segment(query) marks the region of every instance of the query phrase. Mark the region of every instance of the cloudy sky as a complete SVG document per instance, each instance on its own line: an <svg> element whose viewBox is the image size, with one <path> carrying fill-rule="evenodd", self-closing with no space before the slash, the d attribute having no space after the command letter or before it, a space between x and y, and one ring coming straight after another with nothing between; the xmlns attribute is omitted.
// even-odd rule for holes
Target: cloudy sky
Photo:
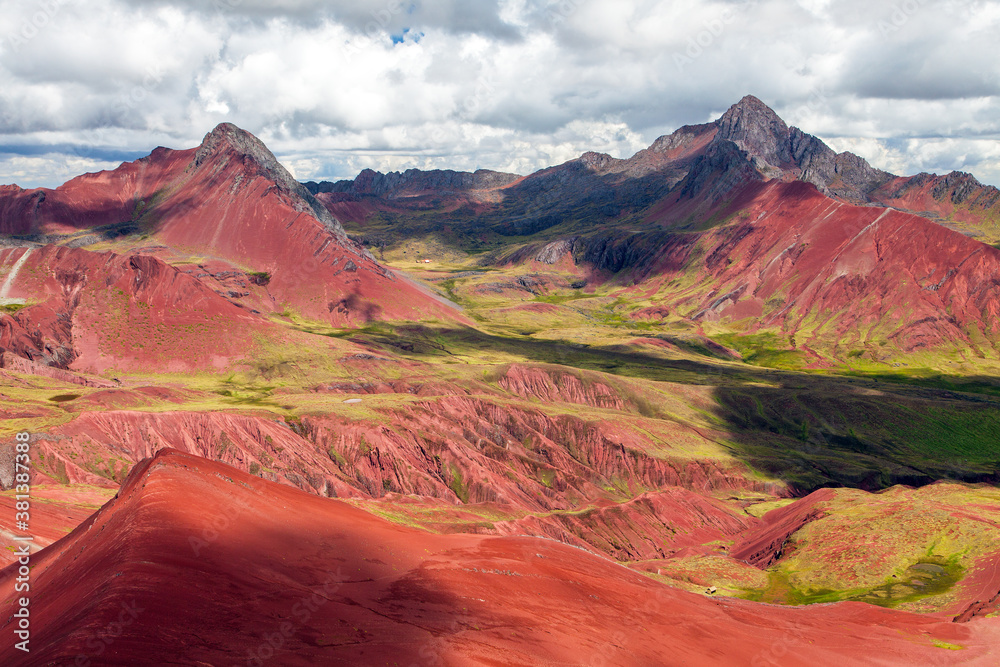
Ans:
<svg viewBox="0 0 1000 667"><path fill-rule="evenodd" d="M1000 2L993 0L223 0L0 0L0 183L54 186L79 173L107 168L148 153L154 146L193 147L217 123L228 120L260 136L300 179L350 178L363 168L489 168L525 173L595 150L626 157L682 125L712 120L748 92L762 98L789 123L821 137L837 150L850 150L895 173L970 171L985 182L1000 186Z"/></svg>

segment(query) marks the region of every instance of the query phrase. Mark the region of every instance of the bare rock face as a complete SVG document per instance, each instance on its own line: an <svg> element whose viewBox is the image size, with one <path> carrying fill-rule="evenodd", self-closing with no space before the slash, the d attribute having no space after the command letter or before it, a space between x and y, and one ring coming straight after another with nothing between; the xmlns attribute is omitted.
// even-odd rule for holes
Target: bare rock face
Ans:
<svg viewBox="0 0 1000 667"><path fill-rule="evenodd" d="M687 146L696 141L699 137L703 136L708 129L716 124L712 123L711 124L695 125L688 125L680 128L671 134L662 136L655 140L653 144L647 150L654 153L668 153ZM640 154L647 152L641 151Z"/></svg>
<svg viewBox="0 0 1000 667"><path fill-rule="evenodd" d="M812 183L824 193L854 202L868 202L872 192L892 179L892 175L872 167L863 159L849 152L837 154L821 140L794 127L788 127L780 117L756 97L746 96L716 121L719 131L715 141L731 141L747 154L748 160L767 178L780 178L789 173L797 179Z"/></svg>
<svg viewBox="0 0 1000 667"><path fill-rule="evenodd" d="M938 199L948 198L954 203L959 204L966 200L973 190L983 185L969 174L955 171L938 180L933 190L933 195Z"/></svg>
<svg viewBox="0 0 1000 667"><path fill-rule="evenodd" d="M538 261L551 265L556 263L565 256L573 253L578 237L557 240L545 245L534 258Z"/></svg>
<svg viewBox="0 0 1000 667"><path fill-rule="evenodd" d="M982 184L970 174L956 171L946 175L921 174L911 177L899 177L871 166L866 160L850 152L836 153L820 139L795 127L790 127L772 110L756 97L746 96L714 122L717 132L687 175L682 195L691 197L702 192L704 182L714 179L720 182L709 192L717 197L741 185L740 178L723 179L722 174L735 174L747 164L760 176L744 172L743 184L761 179L798 180L814 184L824 194L852 203L885 205L910 211L934 219L943 217L972 222L986 218L1000 206L1000 189ZM692 133L702 126L684 127L669 136L659 138L647 152L666 152L691 141ZM739 151L719 152L718 145L734 145Z"/></svg>
<svg viewBox="0 0 1000 667"><path fill-rule="evenodd" d="M869 196L873 202L914 212L931 219L944 219L972 226L965 229L975 235L975 230L982 222L995 218L1000 210L1000 189L980 183L974 176L964 172L954 171L946 175L922 173L912 177L898 177L890 179Z"/></svg>
<svg viewBox="0 0 1000 667"><path fill-rule="evenodd" d="M732 141L750 156L760 158L769 165L779 169L791 167L793 163L789 138L789 128L777 114L761 101L755 97L748 95L728 110L716 123L720 129L715 141Z"/></svg>
<svg viewBox="0 0 1000 667"><path fill-rule="evenodd" d="M196 168L217 159L220 153L232 152L257 166L263 176L273 181L276 185L291 201L294 208L300 212L311 214L324 224L328 230L345 239L346 233L338 220L300 183L281 165L270 150L256 137L231 123L222 123L205 136L192 161L192 166ZM222 168L216 164L216 169Z"/></svg>
<svg viewBox="0 0 1000 667"><path fill-rule="evenodd" d="M10 444L0 445L0 490L6 491L14 487L15 476L16 452L14 446Z"/></svg>
<svg viewBox="0 0 1000 667"><path fill-rule="evenodd" d="M877 197L888 200L906 200L922 194L929 195L929 200L954 205L967 205L987 210L1000 202L1000 189L983 184L970 173L958 171L954 171L942 176L924 172L908 178L900 178L888 183L877 193Z"/></svg>
<svg viewBox="0 0 1000 667"><path fill-rule="evenodd" d="M819 139L793 127L789 132L793 158L796 165L801 171L799 178L804 181L812 183L825 193L855 202L868 202L872 192L892 179L892 174L871 167L863 158L848 152L837 154Z"/></svg>
<svg viewBox="0 0 1000 667"><path fill-rule="evenodd" d="M693 164L680 186L680 197L691 199L702 194L707 202L715 203L722 200L741 187L751 182L763 180L761 168L767 168L769 163L755 164L747 153L734 142L726 141L714 141Z"/></svg>
<svg viewBox="0 0 1000 667"><path fill-rule="evenodd" d="M340 181L336 183L325 182L319 183L312 182L304 184L312 193L335 192L357 195L371 195L388 198L426 193L450 194L481 190L491 190L503 187L521 178L519 175L482 169L472 172L463 172L451 170L434 170L424 171L416 169L409 169L403 172L396 171L384 173L365 168L354 180Z"/></svg>
<svg viewBox="0 0 1000 667"><path fill-rule="evenodd" d="M939 200L947 199L954 204L962 204L985 189L986 200L980 203L985 207L989 207L995 204L1000 197L1000 190L991 186L985 186L981 183L971 174L964 172L954 171L945 176L938 178L932 192L934 198Z"/></svg>

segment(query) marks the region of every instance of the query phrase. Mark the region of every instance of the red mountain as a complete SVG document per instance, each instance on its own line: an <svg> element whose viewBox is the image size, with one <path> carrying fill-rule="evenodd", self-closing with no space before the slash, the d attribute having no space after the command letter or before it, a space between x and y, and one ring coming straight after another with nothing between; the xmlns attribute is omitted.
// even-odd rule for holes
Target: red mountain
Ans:
<svg viewBox="0 0 1000 667"><path fill-rule="evenodd" d="M963 662L987 664L999 638L989 619L960 624L853 603L787 609L730 599L711 599L666 587L605 559L550 540L433 534L392 524L342 503L264 481L218 463L166 450L136 466L114 500L64 538L31 557L30 654L22 653L7 641L0 650L3 665L270 664L298 665L419 664L507 665L606 664L807 664L866 660L876 644L883 664L926 664L941 658L943 644L959 644ZM14 637L16 600L10 597L0 603L2 632ZM0 583L12 590L18 565L0 570Z"/></svg>
<svg viewBox="0 0 1000 667"><path fill-rule="evenodd" d="M960 214L986 232L998 194L966 176L900 178L873 168L852 153L835 153L817 138L788 126L760 100L749 95L712 123L683 127L627 160L594 153L492 189L496 202L482 200L477 210L440 206L432 229L407 207L407 200L357 183L339 183L334 189L358 197L358 203L392 221L380 234L441 234L445 227L467 246L486 229L502 240L501 266L533 262L535 272L565 260L581 274L627 288L618 295L652 303L631 315L649 322L679 316L698 327L712 321L744 331L772 331L793 348L839 358L858 353L878 360L919 349L961 349L981 356L1000 342L999 314L1000 251L899 207L916 207L935 219ZM419 174L366 175L365 182L420 181Z"/></svg>
<svg viewBox="0 0 1000 667"><path fill-rule="evenodd" d="M332 210L343 211L350 222L362 221L376 210L441 207L461 194L474 203L495 204L487 218L508 232L536 232L562 225L584 230L595 221L613 224L618 217L661 211L663 201L698 199L676 210L676 220L691 221L694 212L711 213L710 209L692 206L707 199L714 204L731 198L750 181L799 180L815 185L822 193L848 203L893 207L935 220L952 222L971 233L985 233L1000 217L1000 189L980 184L972 175L956 172L943 176L924 174L903 178L872 167L862 158L849 152L836 153L818 138L788 125L758 98L747 95L713 123L682 127L626 160L591 151L564 164L542 170L523 178L483 170L473 173L410 170L385 174L365 169L355 180L306 184L311 192L324 194L322 201Z"/></svg>
<svg viewBox="0 0 1000 667"><path fill-rule="evenodd" d="M95 373L111 368L160 368L178 370L226 366L231 359L243 357L252 343L252 332L276 328L266 320L225 299L196 278L149 255L124 256L49 245L41 248L19 248L0 250L0 265L13 266L10 294L39 302L10 315L0 316L0 348L40 364Z"/></svg>
<svg viewBox="0 0 1000 667"><path fill-rule="evenodd" d="M338 325L381 319L455 318L455 310L404 278L381 267L364 248L348 239L340 223L289 174L258 139L230 124L222 124L208 134L198 148L180 151L158 148L149 156L110 171L80 176L55 189L22 190L11 185L0 191L0 233L14 235L23 242L50 243L77 246L139 234L149 235L148 250L174 263L210 256L229 264L231 269L266 274L266 294L251 303L260 309L262 303L274 310L290 309L308 317ZM249 295L227 295L233 302Z"/></svg>
<svg viewBox="0 0 1000 667"><path fill-rule="evenodd" d="M880 191L916 196L896 179L787 125L756 98L746 98L713 123L682 128L627 160L594 153L524 178L492 172L367 172L348 183L299 185L255 138L228 124L217 127L196 150L168 151L49 190L0 191L0 221L8 234L0 254L0 408L9 429L31 431L32 466L41 489L76 483L121 490L96 515L41 508L31 572L32 654L0 646L1 664L687 664L805 664L870 661L873 644L884 664L995 663L998 555L984 536L996 522L987 492L886 510L877 536L867 523L839 523L876 496L821 491L765 514L777 498L832 484L876 490L897 482L925 484L946 475L995 482L990 397L817 374L754 369L707 334L768 331L764 338L825 359L951 347L990 356L998 340L999 251L916 215L870 204ZM949 535L937 557L953 559L944 594L893 586L881 602L937 611L923 616L852 603L785 608L721 596L746 595L778 603L859 596L851 578L838 589L785 576L812 552L816 567L850 556L855 537L885 541L900 567L873 550L888 579L917 567L894 518L930 507ZM467 302L479 328L412 324L333 332L293 316L344 327L379 318L458 318L450 307L384 269L346 234L332 210L362 231L414 239L413 249L486 246L461 272L431 267L423 274ZM12 637L16 600L0 599L0 630ZM0 447L0 487L12 485L14 452ZM12 586L19 573L16 564L0 570L0 585ZM0 526L7 542L13 536L13 513Z"/></svg>
<svg viewBox="0 0 1000 667"><path fill-rule="evenodd" d="M789 127L759 99L748 95L713 123L682 127L626 160L591 151L564 164L544 169L518 180L507 174L405 171L383 174L366 170L354 180L335 183L306 184L312 192L339 193L343 197L388 209L425 206L457 192L474 195L479 202L495 203L486 218L498 226L501 233L532 233L562 225L583 231L592 230L594 221L612 225L620 218L642 213L670 196L693 197L707 189L711 200L732 196L732 190L748 182L777 177L786 180L800 178L845 198L860 201L868 190L892 178L849 153L837 155L816 138Z"/></svg>
<svg viewBox="0 0 1000 667"><path fill-rule="evenodd" d="M663 306L701 322L711 320L746 321L752 329L777 328L796 337L797 345L849 351L867 349L877 357L879 342L890 342L893 348L909 352L921 348L965 348L981 353L995 347L1000 339L997 316L1000 312L1000 251L917 216L885 208L860 207L831 200L807 184L772 182L743 191L744 199L728 210L735 214L730 224L699 234L676 238L640 273L648 280L643 289L659 288ZM694 274L702 280L697 287L677 290L667 284L678 276Z"/></svg>

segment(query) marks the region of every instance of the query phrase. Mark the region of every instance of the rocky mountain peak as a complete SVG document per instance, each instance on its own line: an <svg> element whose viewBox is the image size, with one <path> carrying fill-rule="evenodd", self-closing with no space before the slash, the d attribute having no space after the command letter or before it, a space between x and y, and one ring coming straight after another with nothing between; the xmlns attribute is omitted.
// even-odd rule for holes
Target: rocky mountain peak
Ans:
<svg viewBox="0 0 1000 667"><path fill-rule="evenodd" d="M789 127L773 110L756 97L747 95L732 107L715 122L719 129L717 139L732 141L752 156L758 157L775 167L782 168L787 166L793 161L789 146Z"/></svg>
<svg viewBox="0 0 1000 667"><path fill-rule="evenodd" d="M614 158L609 154L592 151L588 151L582 155L579 159L582 164L589 169L596 171L602 170L619 161Z"/></svg>
<svg viewBox="0 0 1000 667"><path fill-rule="evenodd" d="M281 192L288 196L296 210L312 215L331 231L342 237L347 237L341 224L302 184L298 182L257 137L231 123L225 122L220 124L207 134L198 148L192 163L192 168L199 168L206 164L210 164L226 155L235 155L256 166L257 170L275 183Z"/></svg>
<svg viewBox="0 0 1000 667"><path fill-rule="evenodd" d="M759 99L748 94L714 122L718 129L714 142L731 142L746 154L746 158L764 178L785 178L789 176L815 184L823 193L855 202L869 202L871 193L891 179L892 175L872 167L863 159L849 152L837 153L831 149L820 139L788 125L769 107Z"/></svg>

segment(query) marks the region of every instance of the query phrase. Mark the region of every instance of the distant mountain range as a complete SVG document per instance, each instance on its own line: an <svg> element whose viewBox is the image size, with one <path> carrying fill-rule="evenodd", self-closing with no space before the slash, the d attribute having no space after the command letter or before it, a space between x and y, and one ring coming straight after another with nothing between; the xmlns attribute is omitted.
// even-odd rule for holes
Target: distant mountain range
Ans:
<svg viewBox="0 0 1000 667"><path fill-rule="evenodd" d="M903 178L872 167L862 158L850 152L836 153L816 137L788 125L760 100L747 95L713 123L681 127L627 160L591 152L569 162L524 177L485 170L472 173L443 170L381 173L366 169L354 180L305 184L311 193L335 195L325 200L331 204L374 197L403 206L417 206L430 196L498 203L494 218L503 218L513 232L536 232L574 218L656 217L650 207L672 196L677 200L698 197L717 203L750 181L797 180L813 184L822 193L848 203L890 207L953 225L969 234L995 240L1000 230L1000 189L982 184L970 174L956 171L943 176L923 173Z"/></svg>
<svg viewBox="0 0 1000 667"><path fill-rule="evenodd" d="M304 185L359 237L376 246L416 237L450 238L466 250L493 250L485 262L553 264L566 255L583 275L592 270L632 290L646 306L632 313L641 319L677 316L700 326L714 321L750 331L779 330L801 350L842 357L848 353L882 359L895 352L955 346L980 352L996 344L1000 258L996 249L972 239L995 240L1000 229L1000 191L964 173L899 177L874 168L852 153L835 153L819 139L787 125L759 99L747 95L713 123L682 127L626 160L596 153L523 177L493 172L406 171L387 174L366 171L353 181Z"/></svg>
<svg viewBox="0 0 1000 667"><path fill-rule="evenodd" d="M979 240L997 240L997 191L966 175L894 177L787 125L756 98L746 97L715 122L681 128L626 160L595 153L525 176L487 171L365 172L351 182L299 184L257 138L227 123L187 150L160 149L112 171L82 175L55 189L0 187L0 410L6 435L31 434L31 654L0 646L0 664L581 664L831 664L884 653L885 664L996 663L1000 593L1000 459L1000 250ZM8 436L0 453L0 585L22 577L18 454ZM0 600L0 629L13 637L23 603Z"/></svg>
<svg viewBox="0 0 1000 667"><path fill-rule="evenodd" d="M852 153L835 153L818 139L789 126L758 99L748 95L713 123L683 127L627 160L596 153L524 177L488 171L364 172L351 182L298 184L258 139L228 123L218 126L198 147L181 151L157 147L151 155L111 171L80 176L55 189L0 188L0 231L5 236L0 265L8 268L0 298L29 301L32 306L7 317L0 333L0 346L35 362L100 369L105 342L79 343L94 287L126 279L121 290L152 289L167 303L181 301L178 272L206 293L205 317L232 309L256 318L291 309L299 316L337 326L379 320L464 319L454 305L381 266L364 244L376 247L429 236L467 252L481 252L484 264L550 266L568 256L580 280L617 281L628 295L635 285L644 294L629 317L645 320L675 317L701 328L710 323L749 331L776 330L809 354L839 357L849 353L884 358L888 351L956 346L981 353L998 341L1000 252L971 238L993 234L1000 192L965 174L900 178L873 168ZM123 249L150 259L124 261L92 251ZM928 217L965 230L965 235L928 221ZM171 286L148 287L153 275Z"/></svg>

